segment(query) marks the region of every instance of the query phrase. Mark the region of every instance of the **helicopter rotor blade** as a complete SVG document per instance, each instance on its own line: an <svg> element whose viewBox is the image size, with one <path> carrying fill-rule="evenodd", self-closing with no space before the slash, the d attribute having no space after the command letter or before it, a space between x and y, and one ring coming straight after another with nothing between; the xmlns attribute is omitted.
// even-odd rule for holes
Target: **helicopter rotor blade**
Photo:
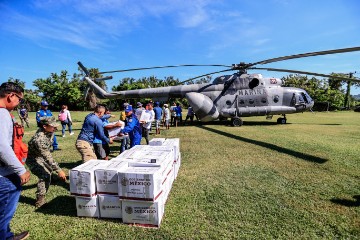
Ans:
<svg viewBox="0 0 360 240"><path fill-rule="evenodd" d="M121 70L109 71L99 72L99 74L111 73L122 72L134 71L145 70L158 69L163 68L167 68L184 67L199 67L197 66L204 67L208 66L215 67L226 67L230 68L232 67L228 65L216 64L185 64L181 65L173 65L163 66L147 67L139 68L125 69Z"/></svg>
<svg viewBox="0 0 360 240"><path fill-rule="evenodd" d="M329 50L325 51L313 52L306 53L293 55L286 56L269 59L253 63L247 64L246 63L246 68L247 68L260 64L266 64L280 61L292 59L308 57L322 55L334 54L339 53L343 53L356 51L360 51L360 47L351 47L353 48L348 48Z"/></svg>
<svg viewBox="0 0 360 240"><path fill-rule="evenodd" d="M94 81L98 82L106 80L110 80L114 78L111 76L106 76L108 77L98 78L94 79Z"/></svg>
<svg viewBox="0 0 360 240"><path fill-rule="evenodd" d="M227 70L223 70L209 73L205 74L195 77L188 79L179 83L179 85L185 83L199 78L208 76L214 74L220 73L228 71L233 71L233 69L225 69Z"/></svg>
<svg viewBox="0 0 360 240"><path fill-rule="evenodd" d="M335 78L341 80L351 81L356 82L360 82L360 79L352 78L337 76L332 76L334 75L316 73L304 71L294 70L285 69L269 68L261 68L254 67L250 68L247 69L251 70L265 70L269 71L282 72L293 73L310 75L324 77L331 78Z"/></svg>

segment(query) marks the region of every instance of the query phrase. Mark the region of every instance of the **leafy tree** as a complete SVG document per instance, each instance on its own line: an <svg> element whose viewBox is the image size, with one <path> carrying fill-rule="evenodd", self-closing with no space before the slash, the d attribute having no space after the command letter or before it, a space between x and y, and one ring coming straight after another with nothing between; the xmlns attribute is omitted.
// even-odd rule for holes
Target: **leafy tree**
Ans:
<svg viewBox="0 0 360 240"><path fill-rule="evenodd" d="M83 99L84 99L82 91L84 88L83 84L80 80L78 75L75 73L69 81L68 77L68 73L65 69L59 74L55 73L51 73L50 77L43 79L39 78L39 79L34 80L33 85L38 88L38 91L41 95L43 100L47 100L51 104L54 109L60 109L62 104L68 105L70 109L74 109L78 110L83 108L85 104Z"/></svg>
<svg viewBox="0 0 360 240"><path fill-rule="evenodd" d="M21 79L15 79L11 77L9 77L8 82L12 82L20 86L24 89L25 89L25 82L20 80Z"/></svg>
<svg viewBox="0 0 360 240"><path fill-rule="evenodd" d="M327 107L328 104L330 109L338 109L343 106L344 98L344 94L341 88L341 81L333 79L325 80L327 79L318 79L314 77L309 79L308 76L305 76L297 74L291 74L282 78L285 87L295 87L303 89L308 92L310 96L314 99L315 103L314 109L325 108L319 106L324 106L324 103L326 103L326 109Z"/></svg>

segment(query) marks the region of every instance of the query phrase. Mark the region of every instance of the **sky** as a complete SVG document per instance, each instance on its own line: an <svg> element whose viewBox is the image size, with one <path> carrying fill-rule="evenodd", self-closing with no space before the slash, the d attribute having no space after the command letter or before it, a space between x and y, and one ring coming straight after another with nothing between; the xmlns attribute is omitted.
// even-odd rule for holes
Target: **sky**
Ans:
<svg viewBox="0 0 360 240"><path fill-rule="evenodd" d="M360 2L355 0L195 0L32 0L0 0L0 78L2 83L11 77L26 82L26 88L34 89L33 81L39 78L47 78L53 73L59 73L63 70L67 70L69 74L78 73L78 60L88 68L97 68L101 71L106 71L142 67L187 64L220 64L229 65L241 62L250 63L272 58L302 53L360 46ZM342 73L358 72L353 76L360 78L360 52L355 52L295 59L257 66L297 70L329 74L333 72ZM127 77L138 78L152 76L160 78L174 76L182 81L199 75L226 69L217 67L187 67L111 74L114 78L107 83L109 87L118 84L120 79ZM265 77L283 77L289 74L256 70L249 73L261 73ZM352 94L360 94L360 88L352 88Z"/></svg>

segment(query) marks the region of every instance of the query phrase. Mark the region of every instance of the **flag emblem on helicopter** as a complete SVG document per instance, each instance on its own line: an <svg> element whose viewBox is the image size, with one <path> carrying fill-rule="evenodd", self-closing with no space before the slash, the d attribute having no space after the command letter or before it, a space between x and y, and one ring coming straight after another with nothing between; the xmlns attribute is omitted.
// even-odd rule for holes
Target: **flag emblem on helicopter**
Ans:
<svg viewBox="0 0 360 240"><path fill-rule="evenodd" d="M270 80L270 84L277 84L277 80L275 78L271 78Z"/></svg>

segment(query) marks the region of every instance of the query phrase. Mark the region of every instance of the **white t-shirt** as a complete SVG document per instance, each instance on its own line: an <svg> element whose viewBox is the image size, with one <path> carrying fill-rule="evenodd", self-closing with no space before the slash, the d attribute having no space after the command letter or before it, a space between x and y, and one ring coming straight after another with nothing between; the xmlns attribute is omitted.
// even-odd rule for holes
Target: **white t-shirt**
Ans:
<svg viewBox="0 0 360 240"><path fill-rule="evenodd" d="M146 121L143 125L144 128L149 129L151 128L151 125L154 120L155 114L156 113L152 110L146 110L142 111L145 112L150 115L149 120Z"/></svg>
<svg viewBox="0 0 360 240"><path fill-rule="evenodd" d="M164 111L164 116L165 120L170 120L171 119L170 112L169 108L165 108Z"/></svg>

